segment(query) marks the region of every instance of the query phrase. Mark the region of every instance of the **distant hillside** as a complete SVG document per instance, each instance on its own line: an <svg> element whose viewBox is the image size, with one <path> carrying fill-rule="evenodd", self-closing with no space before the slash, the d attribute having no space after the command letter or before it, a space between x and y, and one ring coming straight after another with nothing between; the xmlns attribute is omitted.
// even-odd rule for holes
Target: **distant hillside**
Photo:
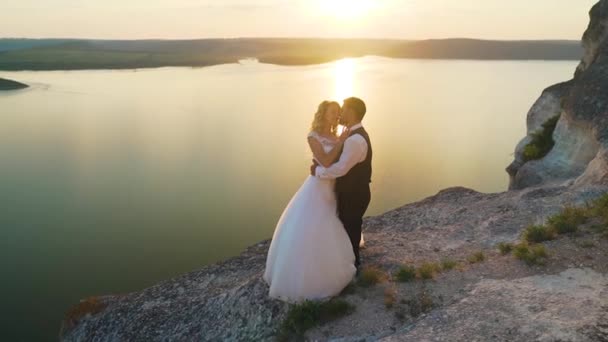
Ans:
<svg viewBox="0 0 608 342"><path fill-rule="evenodd" d="M14 90L26 88L28 87L28 85L18 82L11 80L0 78L0 91L7 90Z"/></svg>
<svg viewBox="0 0 608 342"><path fill-rule="evenodd" d="M128 41L106 40L65 40L0 39L0 70L46 70L69 69L115 69L172 66L205 66L235 62L242 58L254 57L262 62L286 65L301 65L323 63L342 58L370 55L398 58L506 60L580 60L583 51L579 41L496 41L465 39L426 40L420 41L356 39L282 39L248 38L244 39L161 40L140 40Z"/></svg>
<svg viewBox="0 0 608 342"><path fill-rule="evenodd" d="M36 47L41 47L55 45L68 42L73 40L65 39L27 39L9 38L4 39L0 39L0 52L5 51L15 50Z"/></svg>

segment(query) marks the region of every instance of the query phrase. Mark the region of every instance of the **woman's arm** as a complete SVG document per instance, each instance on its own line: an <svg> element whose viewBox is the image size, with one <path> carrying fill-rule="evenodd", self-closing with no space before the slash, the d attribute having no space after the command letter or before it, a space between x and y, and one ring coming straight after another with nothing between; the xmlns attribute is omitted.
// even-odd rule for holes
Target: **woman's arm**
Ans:
<svg viewBox="0 0 608 342"><path fill-rule="evenodd" d="M321 143L317 139L313 137L309 137L308 142L312 152L315 158L322 166L327 168L333 164L336 160L342 147L342 143L341 141L330 151L326 153Z"/></svg>
<svg viewBox="0 0 608 342"><path fill-rule="evenodd" d="M313 154L315 158L322 166L327 168L333 164L337 159L339 155L343 145L345 141L348 137L350 133L348 129L344 129L344 130L338 139L336 146L330 151L326 153L322 145L315 137L309 136L308 139L309 145Z"/></svg>

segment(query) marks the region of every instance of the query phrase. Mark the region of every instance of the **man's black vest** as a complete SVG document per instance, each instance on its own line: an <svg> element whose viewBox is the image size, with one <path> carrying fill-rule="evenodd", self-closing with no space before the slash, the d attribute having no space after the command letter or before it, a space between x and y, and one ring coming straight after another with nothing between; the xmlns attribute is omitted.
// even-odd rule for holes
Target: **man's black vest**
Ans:
<svg viewBox="0 0 608 342"><path fill-rule="evenodd" d="M351 192L356 192L367 189L371 181L372 171L372 148L368 134L363 127L361 127L351 132L349 136L357 134L361 135L365 139L368 148L365 160L357 164L345 175L336 179L335 190L340 193Z"/></svg>

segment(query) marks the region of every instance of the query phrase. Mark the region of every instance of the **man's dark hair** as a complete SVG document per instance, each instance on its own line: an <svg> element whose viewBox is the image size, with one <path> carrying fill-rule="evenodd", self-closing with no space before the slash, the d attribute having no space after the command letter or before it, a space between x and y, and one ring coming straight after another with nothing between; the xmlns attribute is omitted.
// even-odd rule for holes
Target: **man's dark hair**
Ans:
<svg viewBox="0 0 608 342"><path fill-rule="evenodd" d="M353 109L354 111L357 115L360 121L363 119L366 113L366 106L363 100L360 99L356 97L351 97L344 100L344 106L346 106Z"/></svg>

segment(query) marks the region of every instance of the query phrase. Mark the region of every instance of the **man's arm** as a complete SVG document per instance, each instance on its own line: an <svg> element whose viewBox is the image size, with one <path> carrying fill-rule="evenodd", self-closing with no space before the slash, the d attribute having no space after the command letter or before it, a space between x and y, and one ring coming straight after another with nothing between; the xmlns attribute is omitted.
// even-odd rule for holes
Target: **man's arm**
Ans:
<svg viewBox="0 0 608 342"><path fill-rule="evenodd" d="M333 179L341 177L348 173L354 166L365 158L367 151L367 144L364 138L359 135L354 135L345 140L343 152L338 162L327 168L320 166L317 167L314 176L324 179Z"/></svg>

